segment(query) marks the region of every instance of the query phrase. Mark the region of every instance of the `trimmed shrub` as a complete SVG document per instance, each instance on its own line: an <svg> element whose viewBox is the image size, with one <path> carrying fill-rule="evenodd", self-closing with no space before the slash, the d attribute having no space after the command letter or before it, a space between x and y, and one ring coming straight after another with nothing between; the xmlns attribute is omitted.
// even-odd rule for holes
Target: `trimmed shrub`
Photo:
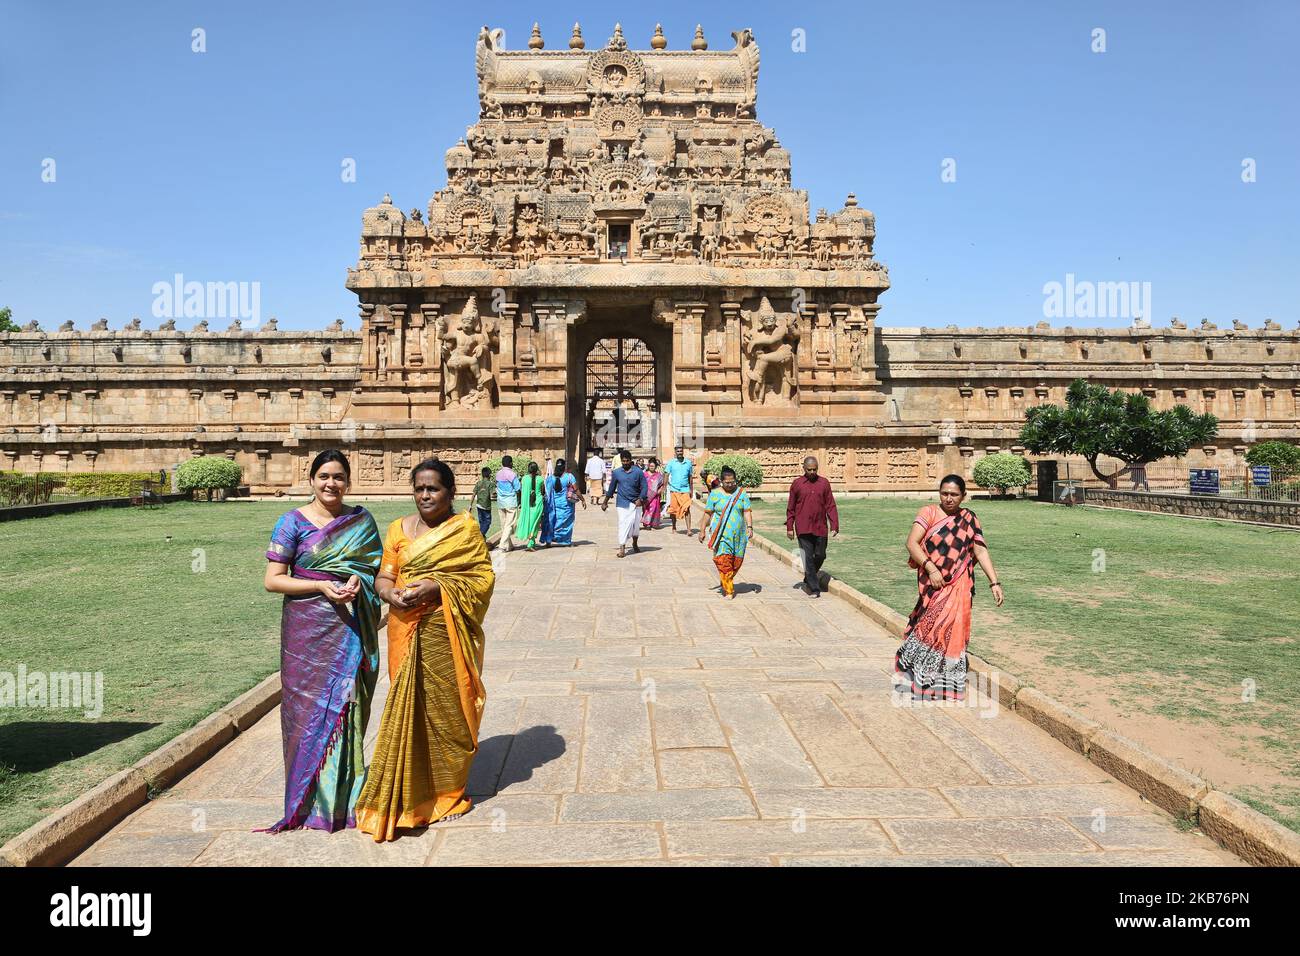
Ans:
<svg viewBox="0 0 1300 956"><path fill-rule="evenodd" d="M66 490L81 497L129 497L136 493L144 481L153 481L156 492L163 493L170 493L170 477L160 483L158 471L119 473L114 472L69 474L62 476Z"/></svg>
<svg viewBox="0 0 1300 956"><path fill-rule="evenodd" d="M995 490L1001 495L1006 495L1009 489L1025 487L1031 481L1031 472L1029 464L1025 458L1011 453L999 452L980 459L975 465L973 475L975 483L982 488Z"/></svg>
<svg viewBox="0 0 1300 956"><path fill-rule="evenodd" d="M0 473L0 504L9 507L47 503L55 489L63 485L62 479L51 474L38 474L30 475L13 472Z"/></svg>
<svg viewBox="0 0 1300 956"><path fill-rule="evenodd" d="M529 456L522 453L512 453L513 469L521 478L528 473L528 467L532 460ZM501 455L489 459L481 463L474 476L476 482L481 475L481 467L488 467L493 477L502 467ZM544 467L545 462L538 462L539 469Z"/></svg>
<svg viewBox="0 0 1300 956"><path fill-rule="evenodd" d="M759 462L751 456L735 453L713 454L701 464L697 464L696 472L700 474L706 471L712 476L718 475L723 467L730 467L735 470L739 486L755 489L763 484L763 470Z"/></svg>
<svg viewBox="0 0 1300 956"><path fill-rule="evenodd" d="M227 489L237 487L242 477L242 468L238 464L223 457L211 456L188 459L180 465L178 471L178 480L179 488L182 492L205 491L209 493L215 489Z"/></svg>
<svg viewBox="0 0 1300 956"><path fill-rule="evenodd" d="M1284 479L1300 474L1300 447L1285 441L1270 440L1257 443L1251 447L1245 456L1246 463L1253 466L1271 466L1274 480Z"/></svg>

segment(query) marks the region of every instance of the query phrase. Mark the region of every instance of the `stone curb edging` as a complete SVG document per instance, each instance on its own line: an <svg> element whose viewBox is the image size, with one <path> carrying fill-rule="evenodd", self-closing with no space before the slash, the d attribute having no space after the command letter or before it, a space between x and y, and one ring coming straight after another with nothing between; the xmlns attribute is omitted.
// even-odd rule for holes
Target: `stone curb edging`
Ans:
<svg viewBox="0 0 1300 956"><path fill-rule="evenodd" d="M156 791L170 787L279 704L281 697L280 675L277 671L248 691L125 770L119 772L41 820L0 847L0 859L12 866L59 866L72 859L129 814L145 804Z"/></svg>
<svg viewBox="0 0 1300 956"><path fill-rule="evenodd" d="M70 501L49 502L31 505L18 505L0 508L0 521L14 521L60 514L70 514L93 510L132 507L134 499L128 495L124 497L77 499ZM189 493L166 493L158 495L159 504L175 503L190 499Z"/></svg>
<svg viewBox="0 0 1300 956"><path fill-rule="evenodd" d="M1259 866L1300 866L1300 835L1232 797L1214 789L1208 782L1090 719L974 655L968 654L968 669L986 679L996 678L1000 706L1019 714L1176 818L1194 823L1215 842L1247 862ZM907 618L823 571L824 591L840 597L901 640ZM793 568L793 558L790 552L756 532L752 543Z"/></svg>

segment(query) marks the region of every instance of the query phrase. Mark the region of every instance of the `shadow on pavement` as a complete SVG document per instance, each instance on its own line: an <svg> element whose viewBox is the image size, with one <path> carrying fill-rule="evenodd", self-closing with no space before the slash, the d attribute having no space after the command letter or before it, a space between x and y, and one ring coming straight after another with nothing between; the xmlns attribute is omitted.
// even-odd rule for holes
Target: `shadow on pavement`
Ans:
<svg viewBox="0 0 1300 956"><path fill-rule="evenodd" d="M467 792L482 795L482 801L514 784L529 780L534 771L563 755L567 748L564 738L551 725L538 725L511 735L499 735L480 741L478 753L471 771ZM490 779L496 772L496 768L501 768L497 780Z"/></svg>

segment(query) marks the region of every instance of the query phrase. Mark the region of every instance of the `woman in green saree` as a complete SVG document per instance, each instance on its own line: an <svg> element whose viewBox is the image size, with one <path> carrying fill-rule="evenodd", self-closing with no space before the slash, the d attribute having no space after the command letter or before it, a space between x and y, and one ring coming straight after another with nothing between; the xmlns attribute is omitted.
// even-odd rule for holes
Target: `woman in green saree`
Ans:
<svg viewBox="0 0 1300 956"><path fill-rule="evenodd" d="M527 474L522 478L520 496L520 510L518 522L518 537L526 542L527 549L532 552L543 530L545 507L545 483L536 462L530 462Z"/></svg>

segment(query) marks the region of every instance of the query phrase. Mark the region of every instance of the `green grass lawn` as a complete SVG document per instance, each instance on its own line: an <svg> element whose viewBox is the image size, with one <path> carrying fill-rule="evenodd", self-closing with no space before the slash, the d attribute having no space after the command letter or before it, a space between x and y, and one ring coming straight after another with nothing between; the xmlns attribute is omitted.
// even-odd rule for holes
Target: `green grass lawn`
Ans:
<svg viewBox="0 0 1300 956"><path fill-rule="evenodd" d="M283 501L177 504L155 509L111 509L15 521L0 525L0 591L5 597L0 623L0 671L15 673L20 662L28 671L103 672L103 714L93 721L78 710L0 707L0 843L174 737L278 669L280 597L263 590L264 551L277 516L303 502ZM414 509L409 501L365 502L383 531L389 521ZM201 549L204 569L194 570Z"/></svg>
<svg viewBox="0 0 1300 956"><path fill-rule="evenodd" d="M966 500L980 518L1007 601L996 610L984 576L978 575L971 651L1180 762L1295 828L1300 828L1300 534L1231 523L1017 501ZM841 535L830 543L825 570L906 615L916 602L916 573L907 567L903 543L922 500L884 498L841 501ZM770 501L756 506L757 528L784 542L784 502Z"/></svg>

